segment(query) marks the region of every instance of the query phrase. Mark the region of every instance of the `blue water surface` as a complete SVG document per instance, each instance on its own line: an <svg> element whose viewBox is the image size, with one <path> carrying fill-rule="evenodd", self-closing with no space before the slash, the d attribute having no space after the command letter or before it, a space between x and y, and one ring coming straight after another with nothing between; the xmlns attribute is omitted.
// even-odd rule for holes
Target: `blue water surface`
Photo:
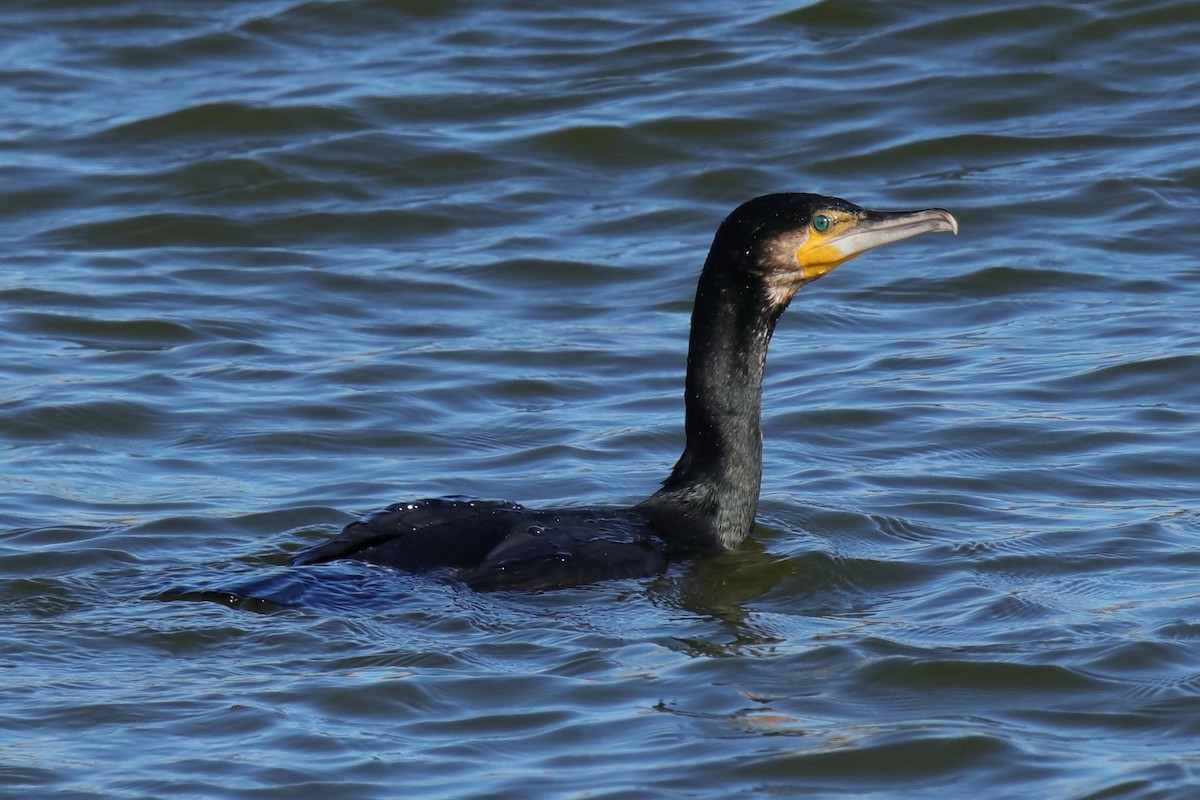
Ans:
<svg viewBox="0 0 1200 800"><path fill-rule="evenodd" d="M1194 452L1200 431L1200 78L1194 65L1200 6L1179 0L1072 3L922 2L469 4L423 0L181 0L19 0L0 9L0 681L0 796L67 798L699 798L770 797L1193 798L1200 789L1200 472ZM765 472L758 527L740 551L679 564L663 576L543 593L474 594L448 579L347 563L289 569L286 557L377 506L451 493L551 505L634 503L655 489L682 448L682 379L694 282L717 223L740 201L771 191L817 191L880 208L949 207L962 223L958 238L926 236L860 258L800 293L775 333L764 396Z"/></svg>

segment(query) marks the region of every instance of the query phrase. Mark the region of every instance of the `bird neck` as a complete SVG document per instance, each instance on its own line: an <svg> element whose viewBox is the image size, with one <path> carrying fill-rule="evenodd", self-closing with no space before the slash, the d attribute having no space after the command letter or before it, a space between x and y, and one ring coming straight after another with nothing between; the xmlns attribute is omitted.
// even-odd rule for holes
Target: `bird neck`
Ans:
<svg viewBox="0 0 1200 800"><path fill-rule="evenodd" d="M770 301L761 282L748 270L731 268L731 263L715 252L711 253L699 280L692 318L685 388L685 449L662 488L640 505L663 536L674 542L705 549L733 549L745 538L754 523L760 489L762 464L761 397L766 355L775 324L783 308Z"/></svg>

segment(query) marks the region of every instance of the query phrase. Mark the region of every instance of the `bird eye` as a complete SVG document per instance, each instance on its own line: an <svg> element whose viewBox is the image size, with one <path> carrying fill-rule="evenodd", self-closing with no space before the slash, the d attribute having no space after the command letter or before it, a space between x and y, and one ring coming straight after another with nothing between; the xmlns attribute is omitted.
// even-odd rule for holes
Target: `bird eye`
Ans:
<svg viewBox="0 0 1200 800"><path fill-rule="evenodd" d="M811 223L813 230L819 233L824 233L828 231L831 225L831 220L827 215L819 214L813 218Z"/></svg>

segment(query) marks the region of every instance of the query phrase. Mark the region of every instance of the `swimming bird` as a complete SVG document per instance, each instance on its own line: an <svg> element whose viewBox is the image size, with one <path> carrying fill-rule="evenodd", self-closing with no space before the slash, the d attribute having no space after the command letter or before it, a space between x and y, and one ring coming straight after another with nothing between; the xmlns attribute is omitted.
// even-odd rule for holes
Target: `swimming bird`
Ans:
<svg viewBox="0 0 1200 800"><path fill-rule="evenodd" d="M648 577L664 570L669 561L703 552L735 549L750 532L757 512L762 470L761 400L765 358L776 323L799 289L864 251L929 232L957 232L957 220L947 210L872 211L839 198L803 193L768 194L743 203L720 223L699 278L692 315L685 385L685 448L660 489L630 508L586 507L538 510L507 502L450 497L397 503L345 527L338 536L295 554L290 563L301 566L348 558L417 573L446 568L474 590L535 590L559 588L616 578Z"/></svg>

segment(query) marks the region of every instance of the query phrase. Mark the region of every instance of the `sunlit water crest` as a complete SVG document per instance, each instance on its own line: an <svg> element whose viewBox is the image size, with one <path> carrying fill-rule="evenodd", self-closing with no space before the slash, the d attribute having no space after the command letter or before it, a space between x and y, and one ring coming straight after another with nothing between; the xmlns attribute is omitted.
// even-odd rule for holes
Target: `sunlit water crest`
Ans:
<svg viewBox="0 0 1200 800"><path fill-rule="evenodd" d="M890 797L1193 798L1200 786L1195 756L1200 735L1200 333L1200 72L1200 7L1190 2L978 3L467 4L405 0L186 2L20 0L0 10L0 435L5 490L0 494L0 794L16 797ZM693 284L716 225L740 201L770 191L819 191L878 208L950 207L962 223L959 237L927 236L860 258L802 292L781 322L767 367L764 489L756 531L740 552L679 565L663 576L540 594L476 595L445 579L348 564L288 569L286 556L372 509L402 499L458 493L538 504L628 504L653 491L681 449L682 373Z"/></svg>

